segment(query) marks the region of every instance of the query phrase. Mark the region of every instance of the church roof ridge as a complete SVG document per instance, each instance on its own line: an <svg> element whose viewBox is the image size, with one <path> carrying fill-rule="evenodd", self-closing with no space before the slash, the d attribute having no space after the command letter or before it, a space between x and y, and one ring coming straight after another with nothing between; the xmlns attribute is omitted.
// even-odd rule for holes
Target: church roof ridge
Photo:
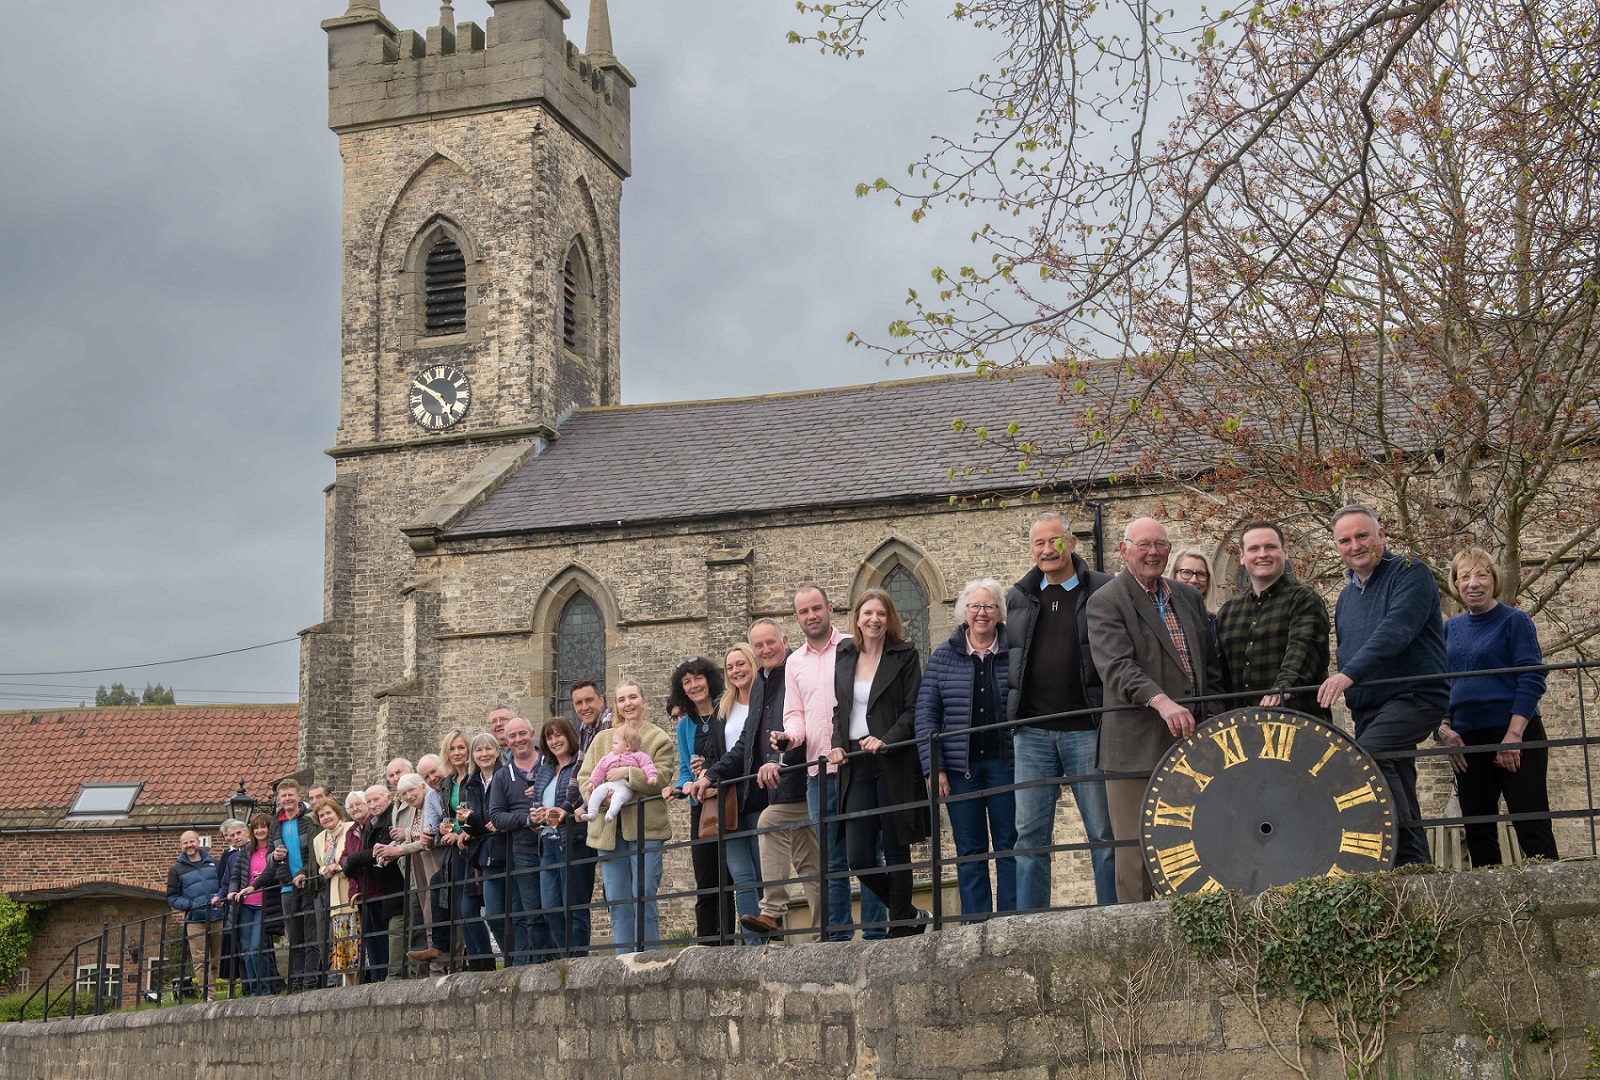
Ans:
<svg viewBox="0 0 1600 1080"><path fill-rule="evenodd" d="M1008 379L1005 375L973 371L948 372L897 379L886 379L863 383L703 399L678 399L670 401L626 403L597 406L583 406L574 410L574 415L643 411L658 409L673 409L691 406L734 406L756 402L808 399L939 383L983 379L1014 381L1028 375L1043 377L1048 373L1044 367L1030 367L1019 371Z"/></svg>

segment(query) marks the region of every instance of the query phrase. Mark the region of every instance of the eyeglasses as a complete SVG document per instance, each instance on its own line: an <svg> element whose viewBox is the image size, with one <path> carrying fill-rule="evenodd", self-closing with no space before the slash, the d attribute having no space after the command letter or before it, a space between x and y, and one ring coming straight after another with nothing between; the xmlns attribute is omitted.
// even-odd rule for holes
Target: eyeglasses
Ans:
<svg viewBox="0 0 1600 1080"><path fill-rule="evenodd" d="M1142 553L1170 550L1171 544L1169 540L1148 541L1137 542L1125 541L1129 546Z"/></svg>
<svg viewBox="0 0 1600 1080"><path fill-rule="evenodd" d="M999 608L996 604L983 604L969 603L966 609L971 612L981 614L992 614L998 612Z"/></svg>
<svg viewBox="0 0 1600 1080"><path fill-rule="evenodd" d="M1175 573L1175 577L1181 580L1185 580L1204 579L1209 580L1210 575L1208 570L1179 569Z"/></svg>

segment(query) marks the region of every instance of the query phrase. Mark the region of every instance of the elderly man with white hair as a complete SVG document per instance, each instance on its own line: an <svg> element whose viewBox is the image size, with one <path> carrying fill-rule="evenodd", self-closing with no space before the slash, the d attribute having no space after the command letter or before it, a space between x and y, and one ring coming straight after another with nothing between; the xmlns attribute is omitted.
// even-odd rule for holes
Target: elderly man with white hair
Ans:
<svg viewBox="0 0 1600 1080"><path fill-rule="evenodd" d="M393 961L391 969L399 978L405 974L399 958L408 946L418 950L426 947L427 884L433 869L426 865L432 838L425 831L426 803L429 787L420 774L403 773L396 782L397 803L393 806L393 823L390 828L388 842L373 847L379 866L398 867L407 889L404 911L409 910L409 923L412 935L410 943L398 940L402 935L391 930L390 955Z"/></svg>

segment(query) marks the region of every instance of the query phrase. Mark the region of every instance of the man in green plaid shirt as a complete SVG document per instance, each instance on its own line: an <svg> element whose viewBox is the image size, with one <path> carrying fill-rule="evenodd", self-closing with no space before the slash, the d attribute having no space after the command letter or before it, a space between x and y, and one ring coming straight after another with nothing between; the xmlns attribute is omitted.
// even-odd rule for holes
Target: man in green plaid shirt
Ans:
<svg viewBox="0 0 1600 1080"><path fill-rule="evenodd" d="M1259 698L1234 699L1228 707L1281 706L1329 720L1331 714L1316 703L1316 687L1328 676L1330 624L1326 603L1312 588L1286 575L1287 559L1281 530L1273 522L1255 521L1243 527L1240 546L1241 562L1250 580L1251 590L1224 603L1217 617L1217 633L1228 690L1258 694ZM1312 686L1310 691L1284 696L1284 689L1297 686Z"/></svg>

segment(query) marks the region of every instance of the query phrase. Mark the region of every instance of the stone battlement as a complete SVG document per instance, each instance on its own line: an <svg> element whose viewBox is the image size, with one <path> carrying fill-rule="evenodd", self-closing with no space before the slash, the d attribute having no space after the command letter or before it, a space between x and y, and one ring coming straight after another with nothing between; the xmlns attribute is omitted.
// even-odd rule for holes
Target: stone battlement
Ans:
<svg viewBox="0 0 1600 1080"><path fill-rule="evenodd" d="M630 93L637 81L613 54L605 0L592 3L586 50L566 39L564 25L571 12L560 0L487 0L493 12L482 27L471 21L457 22L450 2L442 6L440 23L422 31L397 29L382 13L379 0L352 0L346 13L321 23L329 38L329 127L338 133L541 102L584 139L622 176L631 174Z"/></svg>

